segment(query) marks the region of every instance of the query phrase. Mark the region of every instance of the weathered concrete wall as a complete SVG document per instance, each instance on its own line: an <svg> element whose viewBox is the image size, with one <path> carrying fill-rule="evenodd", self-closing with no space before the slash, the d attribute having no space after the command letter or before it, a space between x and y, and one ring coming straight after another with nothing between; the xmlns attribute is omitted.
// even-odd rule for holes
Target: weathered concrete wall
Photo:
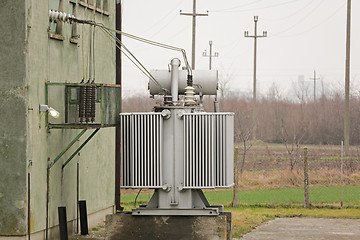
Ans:
<svg viewBox="0 0 360 240"><path fill-rule="evenodd" d="M0 235L21 235L25 233L26 229L26 178L27 166L26 162L27 126L27 93L25 56L26 52L25 39L26 39L25 8L25 1L2 0L0 10L0 46Z"/></svg>
<svg viewBox="0 0 360 240"><path fill-rule="evenodd" d="M231 228L231 213L224 213L217 216L133 216L130 214L116 214L107 216L106 223L106 240L113 240L122 239L133 240L151 239L162 240L174 239L183 240L228 240L232 239Z"/></svg>
<svg viewBox="0 0 360 240"><path fill-rule="evenodd" d="M79 83L82 77L83 55L81 50L84 49L84 60L88 54L89 26L78 25L78 34L84 36L79 38L77 44L70 42L71 34L71 24L63 24L62 31L63 40L49 38L48 31L48 0L9 1L4 0L0 9L0 18L5 24L0 25L3 34L0 35L0 78L1 82L0 97L1 120L0 125L0 236L5 235L26 234L27 218L27 161L31 160L32 164L28 171L31 175L30 210L30 229L33 234L44 230L46 225L46 172L48 159L53 160L70 142L81 131L72 129L53 129L49 131L45 125L45 115L39 113L39 104L45 104L45 82L64 82ZM89 129L76 144L51 168L50 175L49 228L58 225L57 207L66 205L68 221L76 219L76 162L80 164L80 199L86 199L89 214L114 206L114 198L115 128L109 128L100 130L75 158L62 170L61 165L93 131ZM99 29L96 30L96 83L115 83L115 47ZM109 16L103 14L76 4L77 16L81 18L93 19L110 27L115 28L115 1L109 1ZM60 91L48 96L54 107L64 117L64 95ZM63 0L61 10L68 13L72 6L72 2ZM14 222L8 222L12 217Z"/></svg>

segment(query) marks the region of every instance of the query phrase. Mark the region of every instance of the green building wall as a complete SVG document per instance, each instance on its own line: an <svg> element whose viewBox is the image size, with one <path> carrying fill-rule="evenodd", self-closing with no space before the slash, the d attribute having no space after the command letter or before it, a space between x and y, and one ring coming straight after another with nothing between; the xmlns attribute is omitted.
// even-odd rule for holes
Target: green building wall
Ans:
<svg viewBox="0 0 360 240"><path fill-rule="evenodd" d="M87 59L89 46L89 26L77 25L77 33L81 37L77 39L71 37L72 27L68 22L62 25L61 35L49 35L49 22L48 18L49 0L30 0L24 1L2 0L0 10L0 49L0 112L1 116L0 127L0 239L4 236L25 236L28 231L28 210L30 210L30 232L39 239L43 239L46 225L47 166L48 159L53 160L81 130L73 129L48 129L45 124L45 115L39 112L39 104L45 104L45 82L79 83L83 75L83 59ZM115 128L103 128L95 136L63 170L61 165L83 141L91 134L92 130L88 130L82 137L50 170L49 193L49 222L50 234L56 234L56 228L58 224L57 207L66 206L70 232L76 228L72 222L76 217L76 197L77 161L80 168L80 199L87 200L89 219L93 215L101 216L107 212L111 212L114 204L115 178ZM96 29L95 49L96 65L96 83L115 84L115 46L100 30ZM76 6L76 16L80 18L92 19L115 29L115 1L108 1L108 12L101 11L72 0L62 0L61 11L70 13L74 2ZM62 92L56 92L50 95L48 99L56 105L64 102ZM30 185L30 209L28 209L28 193ZM30 173L30 183L26 182L28 173Z"/></svg>
<svg viewBox="0 0 360 240"><path fill-rule="evenodd" d="M26 229L26 189L27 157L27 91L26 50L25 46L26 36L26 25L25 20L26 14L26 10L24 1L2 1L0 9L0 21L4 22L0 26L0 120L0 225L0 235L17 234L23 234Z"/></svg>

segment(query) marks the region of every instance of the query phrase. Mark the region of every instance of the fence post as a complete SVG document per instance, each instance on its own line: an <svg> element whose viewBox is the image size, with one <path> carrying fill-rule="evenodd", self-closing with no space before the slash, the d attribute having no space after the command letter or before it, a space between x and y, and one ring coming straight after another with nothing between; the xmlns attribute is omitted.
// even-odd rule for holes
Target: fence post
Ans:
<svg viewBox="0 0 360 240"><path fill-rule="evenodd" d="M308 150L305 146L304 151L304 206L305 208L309 208L310 207L309 196L309 187L308 170Z"/></svg>
<svg viewBox="0 0 360 240"><path fill-rule="evenodd" d="M239 188L238 190L239 173L238 153L238 147L235 147L234 152L234 190L233 194L232 207L237 207L239 203L238 202L238 194Z"/></svg>
<svg viewBox="0 0 360 240"><path fill-rule="evenodd" d="M341 209L343 206L343 151L344 153L343 148L343 141L341 141Z"/></svg>

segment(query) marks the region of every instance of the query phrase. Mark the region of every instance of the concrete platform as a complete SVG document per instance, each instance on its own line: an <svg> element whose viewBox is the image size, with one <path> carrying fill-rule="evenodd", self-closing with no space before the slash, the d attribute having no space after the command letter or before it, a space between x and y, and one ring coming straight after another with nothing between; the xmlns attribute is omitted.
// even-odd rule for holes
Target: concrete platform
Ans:
<svg viewBox="0 0 360 240"><path fill-rule="evenodd" d="M132 240L146 240L150 239L155 240L169 240L167 239L178 240L228 240L232 239L231 226L231 213L223 213L217 216L133 216L130 214L117 214L107 216L106 223L106 240L117 240L121 239Z"/></svg>
<svg viewBox="0 0 360 240"><path fill-rule="evenodd" d="M255 230L241 238L243 240L301 240L305 239L310 240L360 240L360 219L335 219L313 218L279 218L281 219L276 219L256 228Z"/></svg>

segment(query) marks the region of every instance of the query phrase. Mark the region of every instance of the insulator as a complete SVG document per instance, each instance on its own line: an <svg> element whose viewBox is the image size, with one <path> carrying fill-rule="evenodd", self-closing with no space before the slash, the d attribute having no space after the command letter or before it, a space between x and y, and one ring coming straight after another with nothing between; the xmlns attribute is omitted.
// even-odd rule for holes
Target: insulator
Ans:
<svg viewBox="0 0 360 240"><path fill-rule="evenodd" d="M86 99L85 116L85 121L88 122L89 122L91 115L91 86L87 84L86 87Z"/></svg>
<svg viewBox="0 0 360 240"><path fill-rule="evenodd" d="M80 122L83 122L85 116L86 106L86 86L80 86L80 90L79 103L79 114Z"/></svg>
<svg viewBox="0 0 360 240"><path fill-rule="evenodd" d="M51 22L55 21L70 22L68 23L83 21L81 20L80 20L74 16L66 13L55 10L49 10L49 21Z"/></svg>
<svg viewBox="0 0 360 240"><path fill-rule="evenodd" d="M96 107L96 85L92 85L91 87L90 85L91 91L90 100L91 110L90 114L91 120L93 123L95 120L95 116L96 110L95 105Z"/></svg>

